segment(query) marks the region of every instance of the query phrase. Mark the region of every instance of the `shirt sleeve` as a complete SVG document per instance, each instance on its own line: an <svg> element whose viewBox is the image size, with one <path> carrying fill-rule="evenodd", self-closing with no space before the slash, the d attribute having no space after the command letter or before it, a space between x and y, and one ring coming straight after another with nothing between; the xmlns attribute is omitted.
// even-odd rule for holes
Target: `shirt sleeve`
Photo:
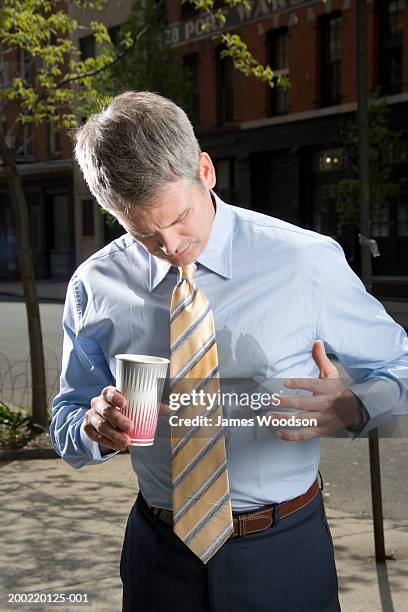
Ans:
<svg viewBox="0 0 408 612"><path fill-rule="evenodd" d="M348 387L362 402L367 412L366 422L359 430L353 431L353 439L363 436L371 430L395 417L408 414L408 338L405 330L389 316L380 302L367 292L362 282L349 266L340 245L332 239L327 239L321 246L317 273L315 278L317 290L315 295L316 315L316 339L323 340L327 352L336 355L347 373L353 379Z"/></svg>
<svg viewBox="0 0 408 612"><path fill-rule="evenodd" d="M89 438L82 427L85 414L90 406L91 399L99 395L104 387L115 383L107 362L100 345L97 339L82 334L81 327L82 316L84 309L81 290L74 277L70 282L68 286L63 318L63 351L59 393L54 399L52 407L52 418L50 426L50 434L53 447L60 456L74 468L80 468L86 465L99 463L107 460L116 455L117 451L102 455L100 446Z"/></svg>

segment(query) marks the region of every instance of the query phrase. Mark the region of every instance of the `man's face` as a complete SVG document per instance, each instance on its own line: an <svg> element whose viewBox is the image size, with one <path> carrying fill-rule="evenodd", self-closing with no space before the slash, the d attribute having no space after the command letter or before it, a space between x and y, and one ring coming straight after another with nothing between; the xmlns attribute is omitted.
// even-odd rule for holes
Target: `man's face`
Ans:
<svg viewBox="0 0 408 612"><path fill-rule="evenodd" d="M131 218L124 213L116 213L118 220L127 231L153 255L170 263L175 266L182 266L193 262L200 255L207 245L210 235L215 212L213 202L208 187L212 186L215 181L209 180L206 175L202 175L203 183L203 189L196 183L190 183L180 180L170 184L164 196L154 201L147 207L135 207L131 213Z"/></svg>

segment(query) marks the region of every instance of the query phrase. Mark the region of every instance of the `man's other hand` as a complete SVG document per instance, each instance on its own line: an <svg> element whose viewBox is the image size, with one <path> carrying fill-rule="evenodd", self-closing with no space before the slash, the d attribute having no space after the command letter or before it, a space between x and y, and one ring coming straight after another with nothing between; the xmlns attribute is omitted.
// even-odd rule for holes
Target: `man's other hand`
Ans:
<svg viewBox="0 0 408 612"><path fill-rule="evenodd" d="M317 426L299 427L295 429L278 431L276 436L285 441L297 441L310 439L315 437L328 436L332 435L339 431L349 427L358 427L363 420L362 405L360 401L350 390L345 387L340 379L337 368L331 363L326 354L323 342L319 340L314 343L312 350L312 356L319 369L319 378L291 378L284 382L285 386L291 389L305 390L313 393L313 396L289 395L280 395L280 407L297 409L296 418L303 419L313 419L317 421ZM274 418L281 418L284 414L271 412L270 415Z"/></svg>

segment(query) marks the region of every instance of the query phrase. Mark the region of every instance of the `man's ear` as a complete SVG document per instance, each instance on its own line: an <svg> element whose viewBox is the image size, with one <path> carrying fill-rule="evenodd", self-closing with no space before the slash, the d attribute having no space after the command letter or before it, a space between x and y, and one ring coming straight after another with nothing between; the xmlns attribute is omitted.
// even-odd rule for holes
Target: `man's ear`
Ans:
<svg viewBox="0 0 408 612"><path fill-rule="evenodd" d="M215 187L216 181L216 175L214 166L210 157L207 152L203 152L200 156L200 176L202 180L206 187L211 189Z"/></svg>

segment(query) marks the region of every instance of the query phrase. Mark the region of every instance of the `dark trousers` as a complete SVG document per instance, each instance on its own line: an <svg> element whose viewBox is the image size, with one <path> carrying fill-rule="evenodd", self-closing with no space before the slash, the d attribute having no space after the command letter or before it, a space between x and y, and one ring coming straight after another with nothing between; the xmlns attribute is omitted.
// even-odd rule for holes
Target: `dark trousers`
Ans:
<svg viewBox="0 0 408 612"><path fill-rule="evenodd" d="M227 541L206 566L180 541L171 528L153 515L140 493L131 511L127 523L121 559L120 570L123 587L123 612L233 612L336 612L340 610L337 578L332 539L325 515L322 496L320 491L314 500L293 514L280 520L275 511L275 525L267 530Z"/></svg>

